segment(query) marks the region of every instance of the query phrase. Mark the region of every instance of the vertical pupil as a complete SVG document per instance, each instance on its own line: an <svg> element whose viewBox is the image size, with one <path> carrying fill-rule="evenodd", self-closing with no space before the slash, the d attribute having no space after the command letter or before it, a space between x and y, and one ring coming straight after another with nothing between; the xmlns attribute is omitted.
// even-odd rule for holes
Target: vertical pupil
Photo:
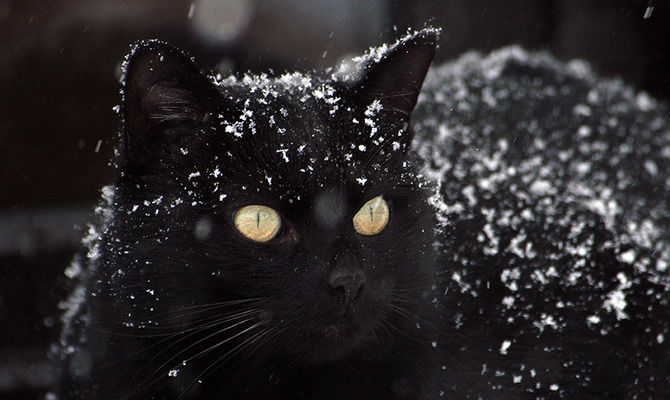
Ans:
<svg viewBox="0 0 670 400"><path fill-rule="evenodd" d="M257 212L257 229L259 229L260 219L260 212Z"/></svg>
<svg viewBox="0 0 670 400"><path fill-rule="evenodd" d="M373 210L371 205L369 206L370 216L370 220L373 221Z"/></svg>

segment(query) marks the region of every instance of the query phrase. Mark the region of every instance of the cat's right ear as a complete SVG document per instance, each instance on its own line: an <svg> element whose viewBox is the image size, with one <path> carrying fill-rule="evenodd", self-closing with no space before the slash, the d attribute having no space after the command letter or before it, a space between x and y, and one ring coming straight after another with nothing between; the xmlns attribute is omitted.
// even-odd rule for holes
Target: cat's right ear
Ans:
<svg viewBox="0 0 670 400"><path fill-rule="evenodd" d="M417 32L404 38L389 49L371 58L366 66L362 77L355 90L355 100L365 107L375 100L380 102L383 110L388 113L395 114L401 119L408 120L410 115L416 104L419 93L428 69L435 54L439 31L431 28Z"/></svg>
<svg viewBox="0 0 670 400"><path fill-rule="evenodd" d="M183 135L192 135L195 127L205 125L214 110L216 91L212 83L202 74L191 60L180 51L162 42L153 40L138 43L128 57L125 68L122 109L125 125L123 143L124 158L132 164L149 166L159 161L168 148L190 140ZM191 129L180 129L180 127L191 127Z"/></svg>

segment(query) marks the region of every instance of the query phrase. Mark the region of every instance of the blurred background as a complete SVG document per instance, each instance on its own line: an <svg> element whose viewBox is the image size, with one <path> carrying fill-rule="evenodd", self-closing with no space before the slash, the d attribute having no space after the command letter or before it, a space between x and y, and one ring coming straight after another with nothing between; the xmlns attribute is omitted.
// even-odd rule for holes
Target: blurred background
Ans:
<svg viewBox="0 0 670 400"><path fill-rule="evenodd" d="M561 59L584 58L604 77L621 77L634 87L661 99L670 100L670 2L666 0L303 0L198 0L194 1L122 0L0 0L0 399L39 399L53 382L53 371L46 356L49 343L56 339L59 326L58 302L65 296L69 284L63 272L78 247L79 238L102 185L111 181L109 162L119 118L112 109L119 101L120 63L133 41L157 37L188 51L200 65L226 74L271 69L276 73L298 69L326 68L373 45L393 40L409 27L419 28L427 24L443 28L437 61L450 60L471 49L486 51L510 44L519 44L527 48L549 50Z"/></svg>

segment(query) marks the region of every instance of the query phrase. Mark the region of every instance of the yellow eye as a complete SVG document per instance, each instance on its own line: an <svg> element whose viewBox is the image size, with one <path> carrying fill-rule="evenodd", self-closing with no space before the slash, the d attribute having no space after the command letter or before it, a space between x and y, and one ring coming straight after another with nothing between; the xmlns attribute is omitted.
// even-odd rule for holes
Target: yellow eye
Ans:
<svg viewBox="0 0 670 400"><path fill-rule="evenodd" d="M266 242L274 238L280 230L281 224L281 219L279 215L276 211L269 207L261 205L249 205L241 208L234 214L234 224L238 231L251 240L258 242Z"/></svg>
<svg viewBox="0 0 670 400"><path fill-rule="evenodd" d="M387 225L389 218L389 210L388 205L382 196L378 196L365 203L361 209L356 214L353 218L353 224L356 231L360 234L368 236L375 235L381 232Z"/></svg>

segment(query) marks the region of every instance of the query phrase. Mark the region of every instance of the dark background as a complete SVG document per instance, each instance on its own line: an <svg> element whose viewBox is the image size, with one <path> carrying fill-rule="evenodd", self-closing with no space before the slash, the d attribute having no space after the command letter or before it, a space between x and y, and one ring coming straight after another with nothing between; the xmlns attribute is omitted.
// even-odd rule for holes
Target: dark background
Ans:
<svg viewBox="0 0 670 400"><path fill-rule="evenodd" d="M233 72L324 68L374 45L390 41L410 27L420 28L426 23L443 28L437 60L449 60L471 49L486 51L510 44L550 51L562 59L583 58L591 62L597 72L606 77L620 77L633 86L665 100L670 100L670 2L666 0L370 0L202 0L198 1L104 0L0 0L0 399L37 399L53 382L53 372L46 356L49 343L57 338L59 322L58 302L66 295L68 283L63 271L77 249L79 238L102 185L111 181L109 162L119 117L112 109L119 101L120 62L134 40L158 37L190 52L202 67L212 67L225 74Z"/></svg>

